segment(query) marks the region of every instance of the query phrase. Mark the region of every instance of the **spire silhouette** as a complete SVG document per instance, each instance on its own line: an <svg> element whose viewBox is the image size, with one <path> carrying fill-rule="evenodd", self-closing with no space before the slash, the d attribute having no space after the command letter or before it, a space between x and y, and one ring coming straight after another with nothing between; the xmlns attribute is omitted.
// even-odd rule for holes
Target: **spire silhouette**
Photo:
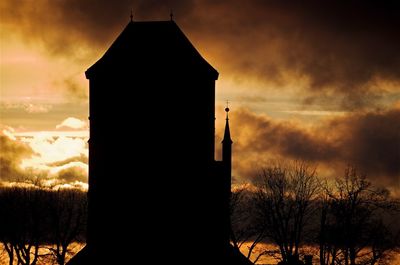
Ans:
<svg viewBox="0 0 400 265"><path fill-rule="evenodd" d="M222 161L226 167L227 175L231 180L232 160L232 144L233 142L231 138L229 124L229 118L228 114L229 112L228 101L227 103L227 107L225 108L226 116L226 122L225 126L224 137L222 141ZM229 190L230 192L230 187Z"/></svg>
<svg viewBox="0 0 400 265"><path fill-rule="evenodd" d="M225 108L226 116L226 122L225 126L224 137L222 141L223 145L225 143L231 144L233 143L231 139L229 123L229 118L228 114L230 110L228 106L228 101L227 103L227 107Z"/></svg>

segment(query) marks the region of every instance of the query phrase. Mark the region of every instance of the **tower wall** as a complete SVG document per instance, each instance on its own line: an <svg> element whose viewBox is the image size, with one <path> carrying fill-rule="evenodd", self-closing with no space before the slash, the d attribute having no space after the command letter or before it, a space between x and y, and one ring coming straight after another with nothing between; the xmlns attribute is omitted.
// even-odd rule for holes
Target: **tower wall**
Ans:
<svg viewBox="0 0 400 265"><path fill-rule="evenodd" d="M170 75L163 79L164 73L153 72L151 77L146 74L110 72L106 75L90 78L90 128L91 132L89 146L90 165L89 182L90 213L88 241L95 253L102 253L102 258L113 259L112 255L105 255L109 249L108 242L139 241L150 247L140 251L149 255L154 251L152 244L169 242L159 250L163 255L165 260L175 260L178 247L183 257L196 249L204 249L207 244L211 250L220 240L221 231L217 231L220 210L215 207L220 196L214 186L215 182L213 171L214 155L214 105L215 81L201 76L186 74ZM120 246L119 252L131 252L131 246Z"/></svg>

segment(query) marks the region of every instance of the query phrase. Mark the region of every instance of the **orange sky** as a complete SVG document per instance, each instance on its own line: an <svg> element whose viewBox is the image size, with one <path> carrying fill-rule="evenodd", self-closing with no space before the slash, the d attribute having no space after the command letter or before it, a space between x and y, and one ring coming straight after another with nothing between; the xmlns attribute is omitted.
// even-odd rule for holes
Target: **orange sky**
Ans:
<svg viewBox="0 0 400 265"><path fill-rule="evenodd" d="M168 20L170 9L174 9L174 19L199 51L221 73L217 85L217 143L222 133L224 100L231 101L231 125L234 142L234 172L236 181L250 180L272 158L302 159L318 165L321 175L334 176L342 172L345 165L353 164L373 179L396 190L400 188L400 66L399 5L388 0L377 3L362 1L332 1L323 5L318 1L307 0L301 4L279 1L212 1L208 0L186 1L125 1L65 0L53 1L5 0L0 3L0 94L0 127L2 131L1 166L1 181L14 182L26 177L40 177L49 185L85 185L87 162L87 128L88 105L87 98L88 84L83 72L102 55L128 22L130 9L134 9L134 20Z"/></svg>

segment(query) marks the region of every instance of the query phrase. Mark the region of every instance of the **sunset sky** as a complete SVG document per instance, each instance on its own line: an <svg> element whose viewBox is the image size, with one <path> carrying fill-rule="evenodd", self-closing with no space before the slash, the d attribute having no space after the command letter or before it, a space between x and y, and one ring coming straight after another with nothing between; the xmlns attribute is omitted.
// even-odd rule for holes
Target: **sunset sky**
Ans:
<svg viewBox="0 0 400 265"><path fill-rule="evenodd" d="M220 72L217 84L216 157L219 158L219 144L224 122L223 108L226 100L230 100L232 137L234 142L234 176L237 181L251 180L270 159L301 159L316 165L321 176L330 177L339 176L347 165L353 165L376 182L400 194L400 4L395 1L304 1L218 0L164 1L53 0L3 0L0 4L0 81L1 179L3 183L16 182L29 178L41 179L44 185L71 185L85 187L87 179L88 99L88 83L84 75L85 70L101 57L129 21L131 8L135 20L168 20L172 8L175 21L207 61Z"/></svg>

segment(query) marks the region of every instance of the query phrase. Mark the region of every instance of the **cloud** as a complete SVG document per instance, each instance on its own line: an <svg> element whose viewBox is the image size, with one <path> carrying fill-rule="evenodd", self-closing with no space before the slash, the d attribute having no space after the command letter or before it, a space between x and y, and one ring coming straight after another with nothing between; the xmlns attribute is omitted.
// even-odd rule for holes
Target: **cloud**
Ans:
<svg viewBox="0 0 400 265"><path fill-rule="evenodd" d="M33 137L21 139L28 144L38 155L33 157L29 159L24 159L22 166L26 168L30 167L34 167L47 168L49 164L56 163L60 161L64 161L72 157L87 156L88 152L88 144L84 138L75 138L64 136L60 136L54 137L50 132L48 133L38 134Z"/></svg>
<svg viewBox="0 0 400 265"><path fill-rule="evenodd" d="M305 104L319 104L318 112L307 112L296 108L299 114L317 114L332 110L332 103L341 103L341 108L332 111L364 109L361 113L346 112L342 115L329 117L313 127L293 121L283 122L243 109L232 112L232 127L233 131L236 169L238 175L249 176L269 158L282 157L303 159L321 164L327 168L352 163L366 171L369 176L382 176L383 180L392 183L399 182L399 127L398 109L374 109L379 105L399 98L400 76L400 16L400 3L396 1L371 1L351 0L325 1L307 0L300 3L296 1L228 0L151 1L65 0L52 1L38 0L33 4L29 1L17 0L6 0L1 3L2 24L10 36L17 36L33 46L40 47L51 56L64 58L66 62L86 68L102 55L129 20L129 12L133 7L135 20L148 20L167 19L171 8L175 11L175 20L199 50L220 72L220 81L229 79L247 88L246 95L240 100L260 104L269 99L271 90L278 90L283 95L292 89ZM36 137L29 144L45 158L46 163L53 163L81 155L87 147L83 140L71 141L66 138L40 140ZM62 76L63 87L71 94L84 98L85 94L76 79ZM68 128L83 126L81 120ZM62 147L68 145L73 148L72 153ZM259 83L257 90L247 84ZM240 131L234 124L240 124Z"/></svg>
<svg viewBox="0 0 400 265"><path fill-rule="evenodd" d="M27 104L25 108L28 113L47 113L51 109L51 105L37 104L33 104L29 103L31 104Z"/></svg>
<svg viewBox="0 0 400 265"><path fill-rule="evenodd" d="M77 99L81 101L86 102L88 99L88 90L86 87L82 87L81 82L72 78L68 78L64 80L64 82L63 87L66 89L67 95L70 95L74 97L74 99Z"/></svg>
<svg viewBox="0 0 400 265"><path fill-rule="evenodd" d="M369 175L377 177L385 176L391 179L393 183L400 185L400 109L391 109L393 110L372 112L350 116L346 118L333 120L329 123L329 130L337 131L339 137L335 139L338 143L340 147L342 157L347 158L348 162L358 166Z"/></svg>
<svg viewBox="0 0 400 265"><path fill-rule="evenodd" d="M56 129L63 129L67 128L76 129L85 129L87 126L86 122L83 121L79 119L72 117L68 117L60 123L61 124L56 125Z"/></svg>
<svg viewBox="0 0 400 265"><path fill-rule="evenodd" d="M0 180L11 180L22 179L26 176L20 166L23 159L31 157L34 153L32 149L26 143L19 142L12 138L3 133L0 133Z"/></svg>
<svg viewBox="0 0 400 265"><path fill-rule="evenodd" d="M87 155L83 154L81 154L78 156L70 157L64 160L54 162L47 164L48 166L53 167L57 167L66 165L71 163L72 162L81 162L85 164L88 164L88 159Z"/></svg>
<svg viewBox="0 0 400 265"><path fill-rule="evenodd" d="M14 109L22 109L27 113L31 114L42 113L47 113L52 109L52 105L48 104L43 104L23 103L14 103L0 102L0 108L3 109L9 110L9 109L13 110Z"/></svg>
<svg viewBox="0 0 400 265"><path fill-rule="evenodd" d="M220 13L225 12L225 16L216 15L212 28L222 34L222 38L215 38L216 45L224 45L230 49L220 49L226 62L229 57L229 68L241 77L256 76L265 83L281 89L296 80L293 85L301 88L301 96L307 97L305 103L310 103L316 100L324 102L331 100L340 101L343 107L350 109L372 104L379 100L384 90L380 83L381 79L394 81L399 85L400 53L396 47L400 44L400 39L396 31L400 24L400 19L396 14L400 10L399 5L392 2L344 1L332 1L321 3L317 1L287 2L278 1L249 1L244 4L222 5ZM239 7L242 11L238 12Z"/></svg>
<svg viewBox="0 0 400 265"><path fill-rule="evenodd" d="M252 177L257 174L261 168L267 164L269 159L299 159L318 164L325 172L332 172L339 175L347 164L354 165L371 178L383 183L400 186L400 108L387 109L389 110L347 114L349 115L330 117L322 120L318 125L308 126L293 121L287 122L274 120L264 115L259 115L245 109L239 109L231 113L231 126L234 143L234 165L236 174L242 177Z"/></svg>
<svg viewBox="0 0 400 265"><path fill-rule="evenodd" d="M69 185L74 187L87 188L88 172L88 158L86 142L81 138L53 137L48 134L36 135L28 138L16 136L15 129L3 125L4 129L0 136L0 185L29 185L34 185L42 187L59 187Z"/></svg>
<svg viewBox="0 0 400 265"><path fill-rule="evenodd" d="M3 22L25 39L43 44L50 53L64 56L80 58L81 50L86 50L85 57L97 60L119 33L129 20L129 12L133 7L135 20L168 20L169 9L174 9L175 19L196 45L221 72L221 77L235 79L236 81L254 79L264 84L264 91L278 87L282 89L299 88L305 104L337 102L341 103L343 108L354 109L375 105L382 100L382 95L397 91L400 83L400 37L398 33L400 5L397 1L347 1L343 0L323 2L312 0L307 0L300 3L295 1L268 1L254 0L246 1L232 0L212 1L208 0L190 1L167 0L137 1L124 0L115 2L104 0L67 0L51 1L39 0L33 5L28 1L20 1L6 0L2 6ZM69 90L83 92L74 85L69 84Z"/></svg>
<svg viewBox="0 0 400 265"><path fill-rule="evenodd" d="M73 162L68 165L65 165L63 169L59 170L58 174L57 172L57 176L58 180L60 180L64 183L72 183L76 181L86 183L88 182L88 171L87 164Z"/></svg>
<svg viewBox="0 0 400 265"><path fill-rule="evenodd" d="M6 127L3 132L2 154L10 160L19 165L21 169L28 169L30 168L42 170L48 170L52 168L61 167L71 163L75 163L78 162L87 164L88 150L88 145L85 137L70 137L66 135L59 135L60 131L52 132L42 132L30 135L22 136L12 128ZM23 147L27 148L26 151ZM22 156L21 153L26 155Z"/></svg>

